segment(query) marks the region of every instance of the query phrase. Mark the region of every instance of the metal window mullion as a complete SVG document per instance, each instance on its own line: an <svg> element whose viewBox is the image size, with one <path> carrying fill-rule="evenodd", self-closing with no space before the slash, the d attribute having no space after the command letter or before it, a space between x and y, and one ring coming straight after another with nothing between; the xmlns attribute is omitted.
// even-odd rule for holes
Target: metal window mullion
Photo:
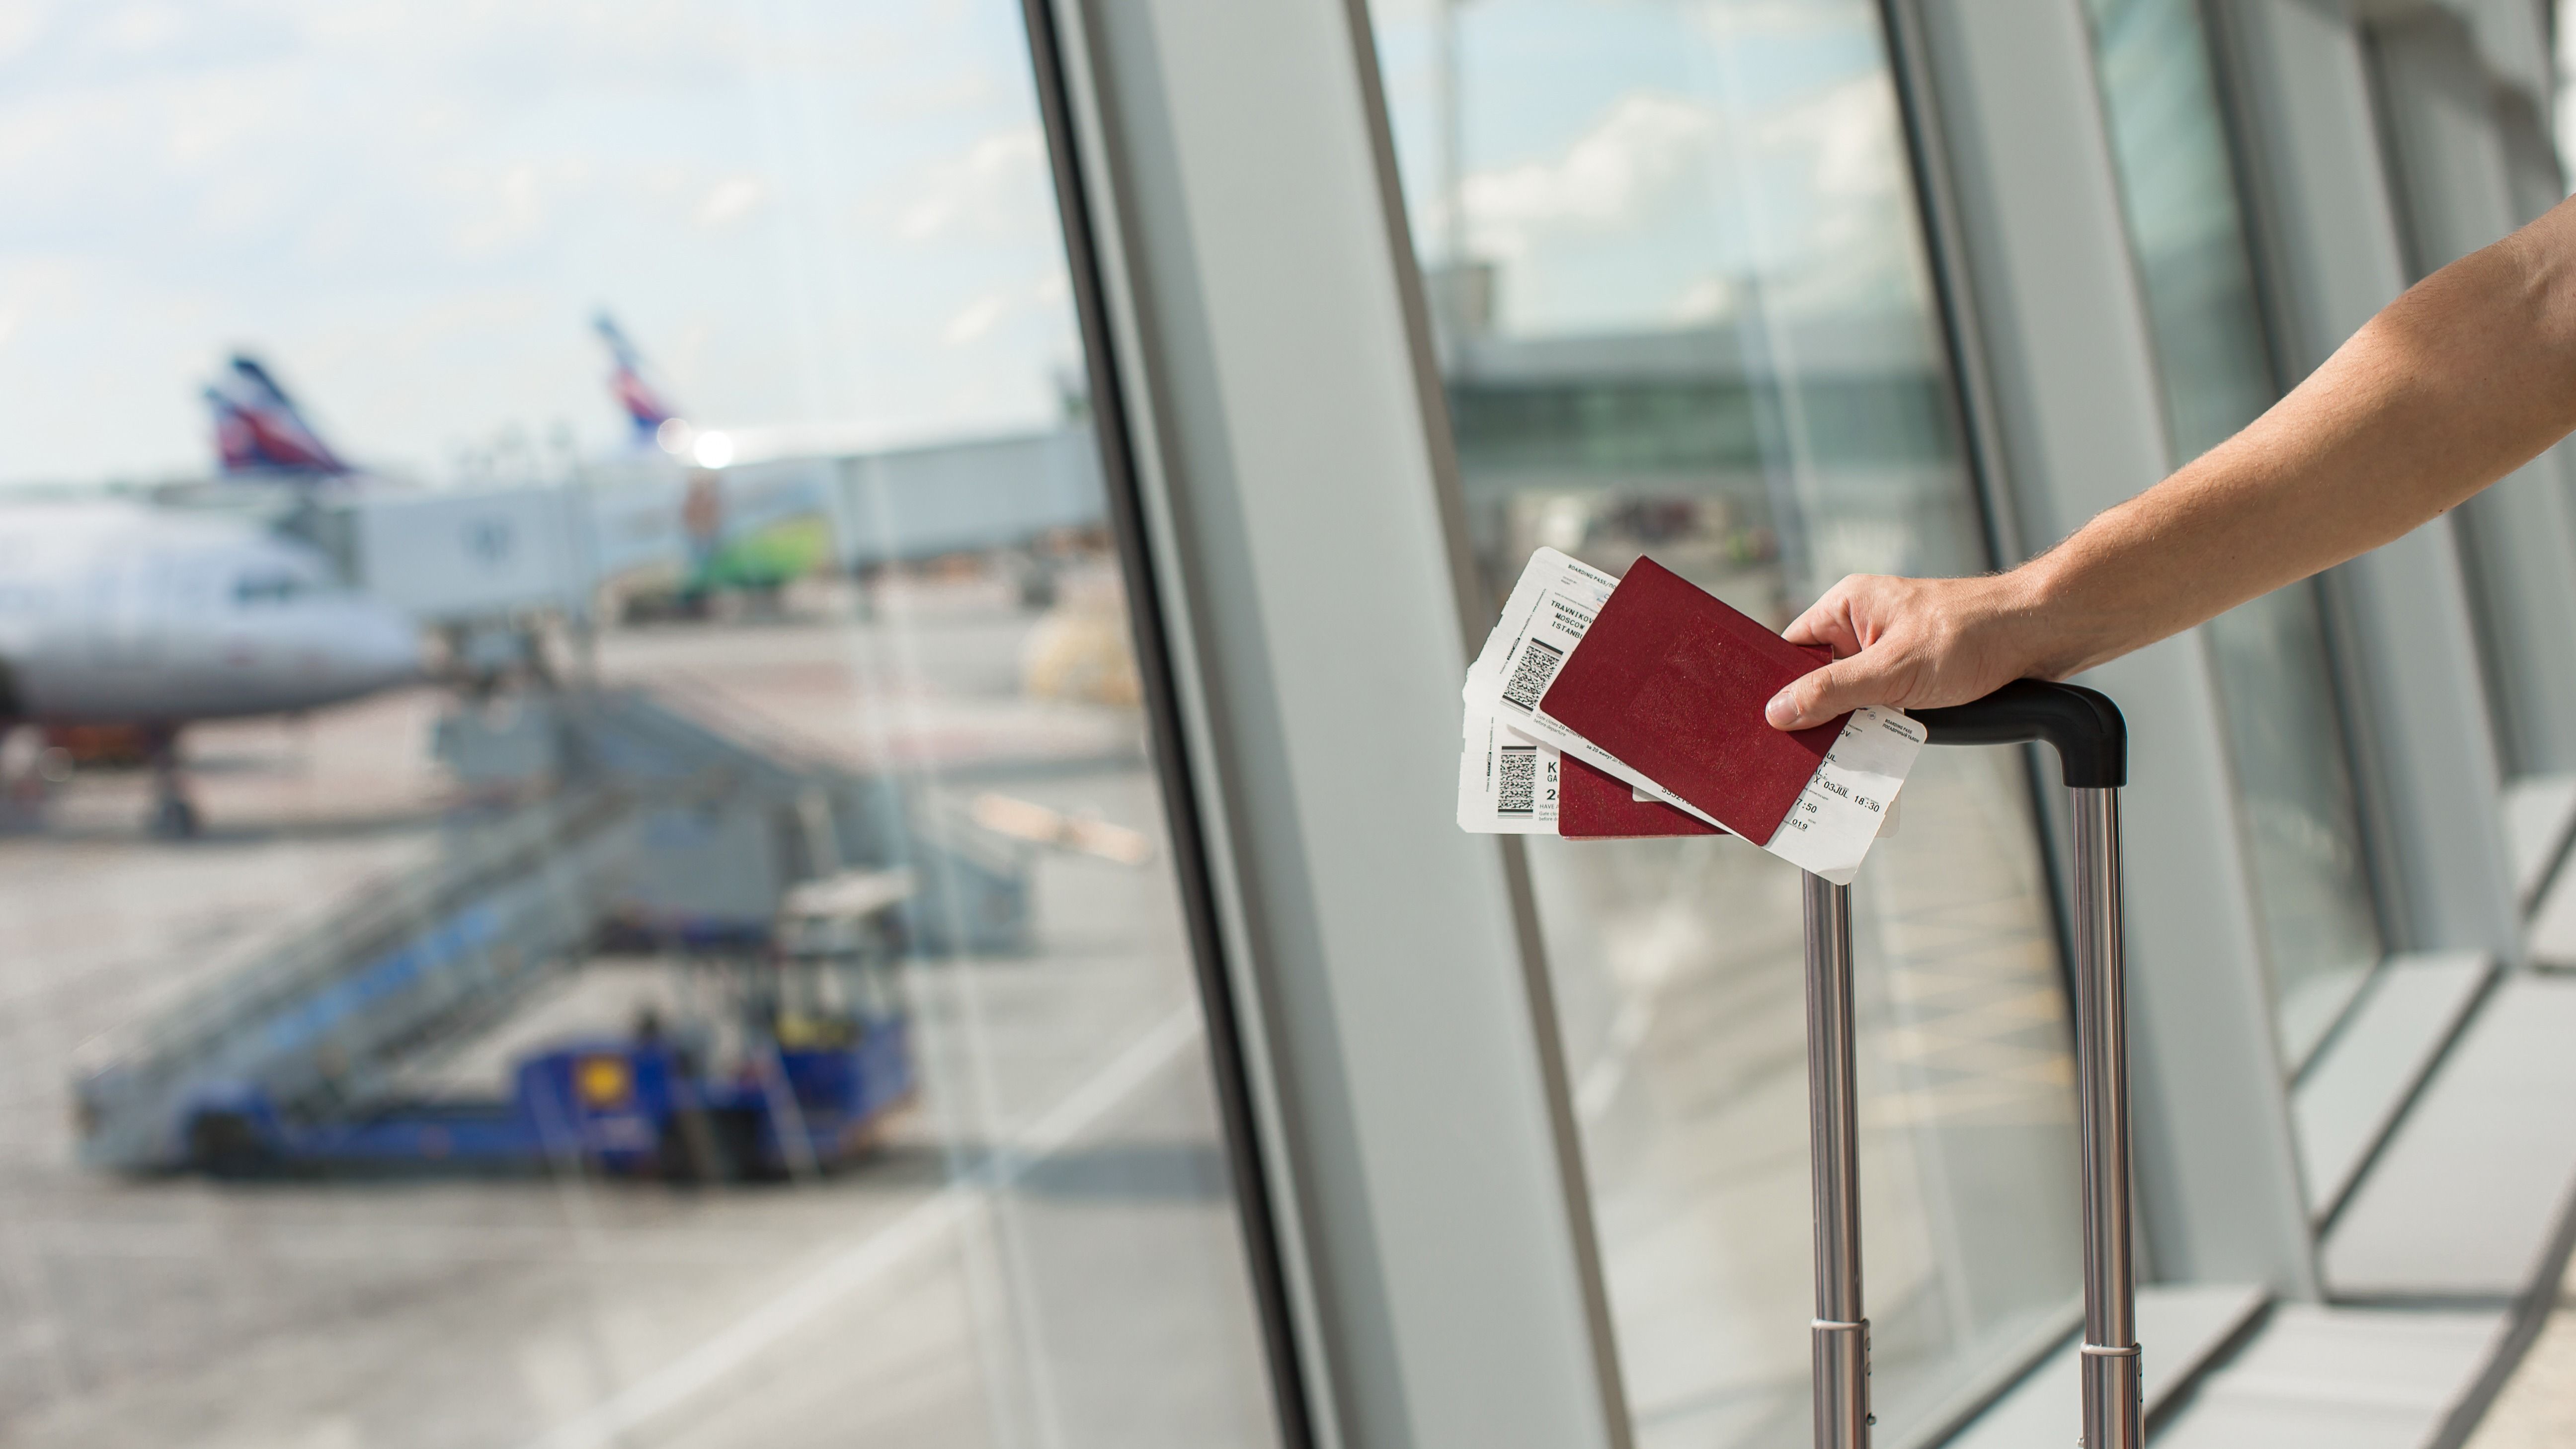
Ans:
<svg viewBox="0 0 2576 1449"><path fill-rule="evenodd" d="M2358 780L2390 883L2385 914L2402 925L2397 949L2476 949L2508 962L2521 960L2520 930L2503 847L2500 768L2452 519L2444 517L2321 576L2355 748ZM2217 8L2222 77L2243 120L2244 183L2284 378L2304 378L2406 285L2406 269L2378 138L2360 23L2343 11L2292 0L2237 0Z"/></svg>
<svg viewBox="0 0 2576 1449"><path fill-rule="evenodd" d="M1600 1384L1609 1449L1631 1449L1635 1437L1595 1214L1569 1060L1525 845L1518 837L1499 840L1536 1048L1596 1375ZM1387 250L1396 272L1436 503L1443 528L1463 638L1472 644L1493 613L1472 539L1455 436L1429 307L1399 173L1392 125L1366 0L1345 0L1387 232ZM1445 163L1454 171L1461 163L1461 138L1451 135ZM1450 244L1457 244L1461 222L1452 218ZM1444 194L1457 196L1453 175Z"/></svg>
<svg viewBox="0 0 2576 1449"><path fill-rule="evenodd" d="M2129 252L2084 16L2075 1L2001 8L1964 0L1893 0L1904 33L1920 48L1926 106L1937 121L1937 162L1959 216L1954 232L1975 298L1969 344L1982 353L2016 515L2059 531L2159 480L2168 449L2147 321ZM2132 1004L2137 1019L2138 1186L2159 1275L2201 1281L2258 1280L2300 1297L2319 1291L2261 960L2248 874L2207 641L2195 630L2098 669L2091 678L2129 711L2138 756L2130 813Z"/></svg>
<svg viewBox="0 0 2576 1449"><path fill-rule="evenodd" d="M1946 358L1950 361L1949 393L1975 484L1990 568L2004 571L2025 562L2033 552L2026 539L2055 536L2049 523L2023 518L2022 512L2043 504L2036 491L2015 488L2000 427L1996 388L1977 331L1977 289L1933 87L1920 7L1914 0L1881 0L1881 17ZM2027 744L2016 751L2027 819L2043 850L2059 987L2069 1007L2071 1049L2074 932L2070 881L2061 865L2072 845L2064 797L2048 787L2055 763L2040 746Z"/></svg>
<svg viewBox="0 0 2576 1449"><path fill-rule="evenodd" d="M1546 1107L1526 996L1504 851L1456 833L1445 812L1391 816L1341 783L1436 745L1441 792L1456 746L1455 673L1464 654L1414 382L1387 372L1407 344L1380 200L1355 188L1373 180L1350 15L1340 8L1268 3L1215 8L1173 0L1052 0L1074 67L1084 182L1107 226L1099 269L1130 406L1143 518L1199 808L1228 971L1247 1002L1245 1061L1276 1165L1273 1195L1318 1440L1403 1446L1535 1435L1577 1446L1610 1439ZM1372 718L1325 721L1317 671L1339 656L1301 615L1301 584L1389 604L1368 635L1348 637L1344 672L1381 680ZM1294 553L1345 525L1348 559ZM1291 489L1281 470L1324 458Z"/></svg>
<svg viewBox="0 0 2576 1449"><path fill-rule="evenodd" d="M1163 601L1179 597L1168 561L1173 534L1158 492L1140 487L1140 473L1160 465L1151 416L1130 364L1139 344L1131 310L1112 301L1133 296L1120 276L1115 209L1095 202L1112 196L1096 166L1099 129L1084 36L1049 0L1024 0L1023 10L1090 385L1091 417L1125 584L1158 780L1203 1016L1209 1060L1282 1449L1326 1449L1339 1442L1328 1421L1319 1427L1309 1405L1330 1398L1325 1359L1312 1339L1315 1323L1305 1245L1296 1215L1279 1209L1295 1195L1261 1022L1259 994L1244 968L1239 903L1222 886L1230 879L1215 800L1192 739L1205 737L1201 690L1192 686L1187 612L1167 609Z"/></svg>
<svg viewBox="0 0 2576 1449"><path fill-rule="evenodd" d="M2452 529L2472 579L2472 598L2500 751L2515 773L2542 773L2576 768L2576 654L2558 646L2576 634L2576 530L2558 454L2549 451L2460 506ZM2412 276L2420 276L2510 233L2521 223L2494 80L2484 69L2468 25L2445 11L2377 25L2370 36L2371 78L2390 184Z"/></svg>

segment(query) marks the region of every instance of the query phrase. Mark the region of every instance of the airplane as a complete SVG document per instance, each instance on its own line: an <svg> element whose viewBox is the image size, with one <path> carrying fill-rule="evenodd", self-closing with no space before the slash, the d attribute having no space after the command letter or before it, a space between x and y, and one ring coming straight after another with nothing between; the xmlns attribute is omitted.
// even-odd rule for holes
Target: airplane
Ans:
<svg viewBox="0 0 2576 1449"><path fill-rule="evenodd" d="M195 721L304 711L356 698L420 676L422 665L419 630L394 607L337 583L330 561L318 550L242 519L153 509L121 501L0 504L0 737L18 725L124 727L142 733L156 786L149 825L157 835L183 839L200 828L179 767L178 732Z"/></svg>
<svg viewBox="0 0 2576 1449"><path fill-rule="evenodd" d="M828 508L808 478L771 480L761 486L728 481L723 470L737 457L731 433L695 429L645 377L641 352L605 310L594 315L593 327L612 355L611 391L631 423L633 448L663 452L685 473L674 511L659 492L625 502L642 504L615 532L621 539L676 543L685 560L673 601L683 612L698 613L717 589L773 591L819 567L829 555Z"/></svg>
<svg viewBox="0 0 2576 1449"><path fill-rule="evenodd" d="M694 425L647 377L642 352L605 310L594 315L592 326L611 354L612 370L608 380L613 397L629 421L633 450L657 449L682 465L721 472L728 465L837 454L857 447L880 446L890 440L883 427L709 429Z"/></svg>
<svg viewBox="0 0 2576 1449"><path fill-rule="evenodd" d="M595 562L609 579L649 574L649 586L617 590L629 610L670 604L694 614L720 590L769 595L826 567L959 553L994 553L1016 576L1024 604L1046 608L1056 597L1055 541L1097 526L1096 482L1086 484L1088 452L1048 463L1037 429L1008 438L964 440L945 430L914 432L880 422L804 423L715 429L693 426L645 378L641 351L604 310L592 322L612 355L611 391L631 425L631 446L601 472L635 486L607 487L593 494ZM919 464L895 464L907 483L871 468L877 499L903 493L901 526L846 516L855 503L836 501L849 461L869 455L917 455ZM978 445L1027 450L1006 463ZM670 562L677 560L676 587L667 589ZM962 467L928 461L945 454ZM960 442L974 452L949 453Z"/></svg>
<svg viewBox="0 0 2576 1449"><path fill-rule="evenodd" d="M229 360L228 371L202 391L213 415L221 469L226 476L249 474L282 475L316 479L343 477L355 471L328 445L268 369L248 354L236 353Z"/></svg>
<svg viewBox="0 0 2576 1449"><path fill-rule="evenodd" d="M681 414L666 395L646 379L647 367L640 350L609 313L596 312L591 326L609 349L613 366L608 380L614 399L629 420L633 450L657 448L681 465L716 471L735 465L838 458L853 454L952 441L954 433L942 428L907 427L879 421L714 428L700 426Z"/></svg>
<svg viewBox="0 0 2576 1449"><path fill-rule="evenodd" d="M642 356L607 311L596 313L592 325L611 353L613 368L610 380L612 390L628 416L637 446L654 445L676 454L686 443L690 428L671 405L644 379Z"/></svg>

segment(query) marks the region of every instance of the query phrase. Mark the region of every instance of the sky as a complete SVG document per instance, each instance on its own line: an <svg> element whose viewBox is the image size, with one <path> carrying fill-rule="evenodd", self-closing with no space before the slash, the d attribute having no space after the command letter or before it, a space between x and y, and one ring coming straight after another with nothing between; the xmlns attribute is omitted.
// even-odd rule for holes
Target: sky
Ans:
<svg viewBox="0 0 2576 1449"><path fill-rule="evenodd" d="M0 4L0 482L104 480L205 472L212 452L199 388L237 347L266 359L345 454L370 467L437 480L506 431L543 439L566 429L590 455L625 444L590 315L606 307L642 349L679 410L703 427L832 426L910 434L991 431L1048 419L1079 356L1017 6L1008 0L367 0L141 0L82 3Z"/></svg>
<svg viewBox="0 0 2576 1449"><path fill-rule="evenodd" d="M18 0L0 6L0 483L162 477L206 470L211 432L197 391L235 347L256 352L295 390L340 451L370 468L438 480L499 438L571 436L591 456L626 445L588 318L603 306L620 320L679 409L701 427L966 435L1044 421L1080 360L1016 5L1007 0L114 0L81 4ZM1920 311L1921 263L1874 7L1868 0L1459 0L1467 247L1500 266L1504 329L1535 334L1707 325L1731 315L1755 275L1774 314ZM1416 238L1433 249L1458 208L1439 188L1432 0L1378 0L1374 10Z"/></svg>
<svg viewBox="0 0 2576 1449"><path fill-rule="evenodd" d="M1903 143L1881 41L1878 8L1867 0L1455 0L1463 161L1460 203L1442 196L1436 0L1379 0L1373 13L1417 247L1439 256L1453 215L1464 212L1467 254L1498 265L1501 330L1522 336L1708 326L1740 307L1745 278L1757 278L1776 317L1920 311L1927 297Z"/></svg>

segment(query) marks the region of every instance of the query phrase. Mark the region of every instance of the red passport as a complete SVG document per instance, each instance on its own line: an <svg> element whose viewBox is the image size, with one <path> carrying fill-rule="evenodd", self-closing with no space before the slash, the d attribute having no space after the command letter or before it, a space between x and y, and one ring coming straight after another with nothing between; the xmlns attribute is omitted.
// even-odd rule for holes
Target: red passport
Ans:
<svg viewBox="0 0 2576 1449"><path fill-rule="evenodd" d="M1749 840L1767 843L1786 817L1850 716L1793 733L1774 731L1763 718L1764 705L1784 686L1829 660L1831 651L1797 646L1654 562L1642 557L1618 584L1543 695L1540 710Z"/></svg>
<svg viewBox="0 0 2576 1449"><path fill-rule="evenodd" d="M1560 763L1557 832L1564 839L1601 839L1723 834L1715 827L1660 800L1637 800L1630 784L1568 754Z"/></svg>

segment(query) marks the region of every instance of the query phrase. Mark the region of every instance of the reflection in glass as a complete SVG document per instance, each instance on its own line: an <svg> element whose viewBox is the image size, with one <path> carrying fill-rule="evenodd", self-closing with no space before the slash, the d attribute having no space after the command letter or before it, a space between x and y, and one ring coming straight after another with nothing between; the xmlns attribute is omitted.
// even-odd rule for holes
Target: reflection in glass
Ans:
<svg viewBox="0 0 2576 1449"><path fill-rule="evenodd" d="M1487 0L1450 6L1380 0L1375 10L1399 155L1432 299L1482 581L1499 601L1532 547L1552 544L1617 573L1646 553L1775 627L1848 571L1958 573L1985 567L1980 518L1961 451L1877 9L1863 0L1790 6L1710 0ZM1626 1383L1644 1445L1802 1445L1808 1438L1809 1252L1797 874L1736 840L1572 844L1542 839L1531 853L1562 1011ZM2008 753L1933 751L1906 788L1901 831L1880 846L1857 889L1868 1286L1881 1433L1896 1443L1935 1424L1955 1393L2058 1334L2076 1290L2076 1187L2065 1022L2044 873L2017 760Z"/></svg>
<svg viewBox="0 0 2576 1449"><path fill-rule="evenodd" d="M0 388L19 403L1 479L0 865L0 1440L23 1446L1268 1446L1276 1436L1098 477L1015 7L859 5L73 7L0 26L0 134L42 139L0 148Z"/></svg>
<svg viewBox="0 0 2576 1449"><path fill-rule="evenodd" d="M2209 449L2258 416L2275 399L2245 231L2205 36L2195 0L2089 0L2118 174L2153 330L2175 453L2187 459ZM2242 809L2282 1053L2294 1072L2328 1031L2384 954L2360 841L2350 750L2338 710L2316 587L2304 582L2242 605L2209 625Z"/></svg>

